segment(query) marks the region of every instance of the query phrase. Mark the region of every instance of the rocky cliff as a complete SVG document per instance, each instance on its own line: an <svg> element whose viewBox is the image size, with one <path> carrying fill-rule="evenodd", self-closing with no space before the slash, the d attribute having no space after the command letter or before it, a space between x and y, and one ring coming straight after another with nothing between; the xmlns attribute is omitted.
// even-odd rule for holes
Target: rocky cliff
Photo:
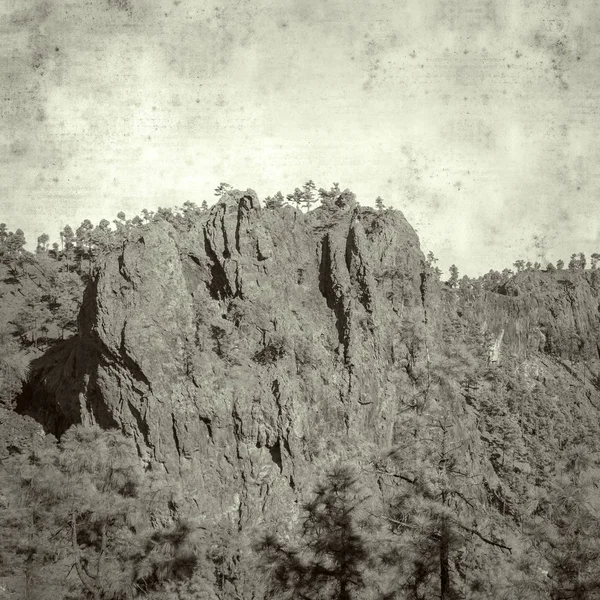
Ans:
<svg viewBox="0 0 600 600"><path fill-rule="evenodd" d="M58 436L73 423L84 422L119 428L135 439L140 456L181 481L187 502L207 518L226 521L238 530L271 519L288 520L319 474L337 460L368 461L397 441L399 420L411 403L434 353L452 355L459 341L481 369L505 368L519 374L522 394L533 407L539 388L552 398L573 386L582 393L578 408L563 409L579 424L597 418L598 392L595 386L599 336L598 291L590 274L524 273L497 291L444 289L426 266L417 235L400 212L348 206L332 211L320 208L306 215L288 207L264 211L253 191L229 193L203 218L177 228L163 221L139 229L139 236L102 260L85 294L77 335L39 360L19 410L32 415ZM473 452L485 471L485 488L509 501L512 493L498 478L497 432L483 429ZM465 394L462 419L476 429L484 411L483 400L472 390ZM519 458L523 473L535 470L535 448ZM498 390L500 376L491 374L478 388ZM541 430L522 420L523 436L533 439ZM456 368L442 375L458 385L462 374Z"/></svg>
<svg viewBox="0 0 600 600"><path fill-rule="evenodd" d="M425 266L416 234L399 212L377 213L369 209L351 208L305 215L288 207L275 211L262 210L254 192L232 194L215 206L204 220L178 231L165 221L140 230L139 238L104 259L86 292L80 318L80 334L41 360L20 409L36 416L58 435L74 422L97 422L105 427L117 427L134 437L143 458L182 478L187 497L212 515L227 515L240 526L277 512L277 507L293 507L299 493L314 481L315 474L337 459L368 455L392 442L395 417L403 401L398 391L410 385L402 323L422 322L426 319Z"/></svg>

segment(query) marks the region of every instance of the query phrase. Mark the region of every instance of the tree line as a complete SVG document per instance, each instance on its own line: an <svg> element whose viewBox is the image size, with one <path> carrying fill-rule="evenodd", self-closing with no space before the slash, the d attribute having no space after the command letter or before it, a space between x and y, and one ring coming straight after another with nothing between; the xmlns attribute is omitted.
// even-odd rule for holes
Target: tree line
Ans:
<svg viewBox="0 0 600 600"><path fill-rule="evenodd" d="M529 271L542 271L542 264L538 262L527 261L520 259L513 263L514 270L507 267L501 271L491 270L482 276L474 278L464 275L461 279L458 267L453 263L449 268L449 278L444 282L449 288L480 289L493 290L504 284L511 278L517 274ZM571 272L578 272L586 270L587 264L586 254L582 252L572 254L566 269ZM426 256L426 263L437 278L441 278L442 272L437 265L439 261L431 251ZM555 265L551 262L547 263L545 271L550 273L564 270L565 262L560 258ZM599 272L598 265L600 261L600 253L592 253L590 257L590 270Z"/></svg>
<svg viewBox="0 0 600 600"><path fill-rule="evenodd" d="M333 209L357 205L356 195L348 187L342 190L337 182L334 182L329 189L320 187L317 191L316 185L313 180L309 180L301 187L296 187L294 191L284 196L280 190L273 195L265 197L265 208L270 209L276 209L288 204L293 206L299 210L303 208L307 211L312 210L317 204L325 209ZM384 200L379 196L374 200L375 207L378 211L382 211L385 207Z"/></svg>
<svg viewBox="0 0 600 600"><path fill-rule="evenodd" d="M184 227L194 222L195 217L205 214L209 209L209 204L205 199L200 205L187 201L180 206L169 208L160 207L155 211L143 209L139 215L128 218L122 210L111 223L108 219L102 219L95 225L87 218L76 229L68 224L63 227L59 234L60 239L51 243L49 235L44 233L37 237L35 255L46 255L51 258L65 262L68 270L75 270L83 275L86 265L88 273L95 260L102 252L116 248L129 238L134 230L153 221L165 220L177 226ZM273 210L289 204L297 209L311 210L317 204L329 209L357 205L356 196L348 187L342 190L336 182L329 189L321 188L317 189L313 181L309 180L301 188L297 187L290 193L285 196L279 191L272 196L267 196L264 201L265 208ZM23 230L9 231L5 222L0 224L0 261L13 264L31 258L31 254L25 249L26 241ZM215 190L215 196L221 198L235 191L230 184L220 183ZM374 201L376 209L380 211L386 207L383 200L379 195Z"/></svg>

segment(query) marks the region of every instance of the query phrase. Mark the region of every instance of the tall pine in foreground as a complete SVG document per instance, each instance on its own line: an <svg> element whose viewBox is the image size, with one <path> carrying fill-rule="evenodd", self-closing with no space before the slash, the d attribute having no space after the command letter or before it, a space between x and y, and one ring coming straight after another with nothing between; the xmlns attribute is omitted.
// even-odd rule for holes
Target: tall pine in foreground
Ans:
<svg viewBox="0 0 600 600"><path fill-rule="evenodd" d="M338 467L330 472L323 483L317 486L313 498L304 505L305 515L300 539L297 544L292 545L281 542L273 535L266 536L257 548L263 560L263 567L268 575L267 598L287 599L298 598L314 600L351 600L365 597L369 590L368 572L371 562L371 550L368 539L369 524L361 510L362 501L357 476L350 468Z"/></svg>
<svg viewBox="0 0 600 600"><path fill-rule="evenodd" d="M432 401L421 415L415 415L407 421L405 439L389 454L383 480L394 485L395 492L389 503L387 518L397 539L388 556L390 567L397 570L390 596L404 600L418 600L422 598L459 599L477 591L481 598L488 597L495 557L488 554L496 552L510 553L510 549L497 534L497 527L486 508L479 488L480 477L471 461L472 437L461 424L460 409L456 404L437 406Z"/></svg>
<svg viewBox="0 0 600 600"><path fill-rule="evenodd" d="M494 598L497 591L496 572L512 550L500 535L501 527L488 507L478 459L481 452L476 434L477 413L464 401L465 388L477 377L481 366L463 344L450 340L444 352L439 353L427 332L407 332L407 347L425 358L425 367L406 369L414 383L415 393L405 400L404 416L396 423L393 448L374 463L388 500L387 513L381 516L388 522L395 537L385 558L392 576L388 588L388 597L403 600L477 598Z"/></svg>

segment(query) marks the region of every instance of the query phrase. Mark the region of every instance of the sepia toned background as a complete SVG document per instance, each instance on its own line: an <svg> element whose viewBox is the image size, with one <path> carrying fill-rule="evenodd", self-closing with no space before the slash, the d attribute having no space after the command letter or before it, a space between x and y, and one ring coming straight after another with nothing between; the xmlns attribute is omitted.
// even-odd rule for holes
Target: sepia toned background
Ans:
<svg viewBox="0 0 600 600"><path fill-rule="evenodd" d="M253 187L261 197L280 190L287 193L311 178L325 188L334 181L353 190L362 204L372 204L379 194L390 205L401 209L417 229L425 250L433 250L445 270L452 262L471 275L509 266L518 258L544 261L568 258L572 252L600 252L599 206L600 176L600 8L594 0L361 0L231 0L224 2L189 0L4 0L0 4L0 221L24 229L29 242L45 231L54 241L65 223L75 227L84 219L113 218L122 209L128 217L144 209L214 199L212 191L222 180L240 188Z"/></svg>

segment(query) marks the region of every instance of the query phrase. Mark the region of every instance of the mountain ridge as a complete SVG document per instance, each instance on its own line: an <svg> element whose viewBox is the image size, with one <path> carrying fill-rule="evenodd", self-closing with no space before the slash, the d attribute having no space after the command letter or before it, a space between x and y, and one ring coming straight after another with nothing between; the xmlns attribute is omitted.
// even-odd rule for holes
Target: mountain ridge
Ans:
<svg viewBox="0 0 600 600"><path fill-rule="evenodd" d="M599 333L597 276L592 272L521 272L492 292L467 281L455 289L442 284L420 250L418 236L399 210L378 211L353 205L302 213L289 207L263 209L252 190L228 192L205 216L178 227L163 221L140 227L132 238L99 260L87 287L79 317L79 333L36 360L29 381L18 403L18 412L32 416L57 436L76 423L119 429L134 440L143 463L176 480L183 490L180 512L196 512L204 522L248 536L260 526L291 533L301 514L301 504L330 465L350 462L359 466L370 485L384 496L391 450L417 434L409 418L423 419L439 410L469 434L461 459L467 472L479 478L474 493L479 503L495 510L505 529L514 536L552 474L552 458L580 441L599 438L598 345Z"/></svg>

